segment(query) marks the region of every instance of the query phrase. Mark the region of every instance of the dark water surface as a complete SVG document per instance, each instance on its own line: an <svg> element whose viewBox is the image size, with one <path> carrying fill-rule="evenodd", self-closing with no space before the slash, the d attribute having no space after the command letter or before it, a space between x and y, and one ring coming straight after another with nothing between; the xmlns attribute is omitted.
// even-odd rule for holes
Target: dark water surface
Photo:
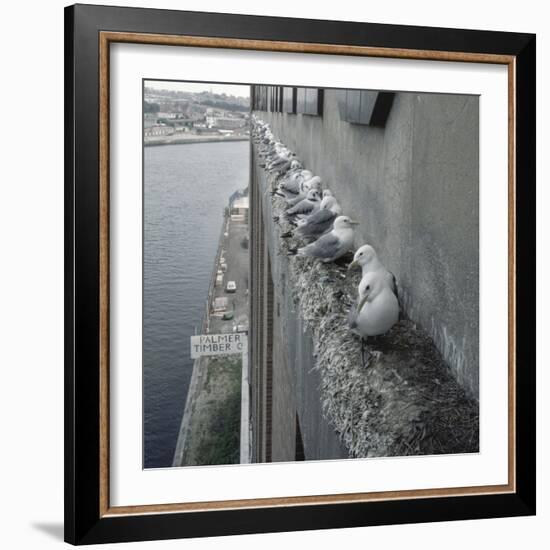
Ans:
<svg viewBox="0 0 550 550"><path fill-rule="evenodd" d="M249 160L249 142L226 142L156 146L144 148L144 324L143 328L144 392L144 468L171 466L191 375L193 363L189 356L189 337L200 327L223 218L223 210L233 192L248 186Z"/></svg>

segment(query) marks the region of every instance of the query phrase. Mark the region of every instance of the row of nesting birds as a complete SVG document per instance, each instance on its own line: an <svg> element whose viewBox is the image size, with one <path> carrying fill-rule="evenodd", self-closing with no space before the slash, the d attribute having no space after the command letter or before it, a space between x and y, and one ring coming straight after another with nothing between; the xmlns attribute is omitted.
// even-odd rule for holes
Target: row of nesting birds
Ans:
<svg viewBox="0 0 550 550"><path fill-rule="evenodd" d="M273 179L272 194L284 199L286 208L282 216L273 218L275 222L280 222L281 217L295 228L280 235L283 238L295 237L310 242L299 248L291 249L288 254L315 258L325 263L333 262L353 249L355 239L354 226L359 223L342 214L341 206L330 190L322 187L322 179L303 167L295 153L275 138L269 124L253 116L252 137L265 170L278 177ZM349 316L349 327L365 340L370 336L377 336L387 332L399 319L399 309L396 280L393 274L384 267L372 246L365 244L356 251L353 260L347 268L362 267L362 277L358 287L357 302L352 306Z"/></svg>

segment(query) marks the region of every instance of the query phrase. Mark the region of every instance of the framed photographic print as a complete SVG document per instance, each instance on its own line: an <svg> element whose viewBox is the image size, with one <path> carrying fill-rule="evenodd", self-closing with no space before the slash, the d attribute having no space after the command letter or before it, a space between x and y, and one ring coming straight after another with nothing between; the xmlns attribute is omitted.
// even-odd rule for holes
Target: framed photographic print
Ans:
<svg viewBox="0 0 550 550"><path fill-rule="evenodd" d="M535 36L526 34L80 5L66 8L66 284L65 404L66 541L81 544L528 515L535 513L535 255Z"/></svg>

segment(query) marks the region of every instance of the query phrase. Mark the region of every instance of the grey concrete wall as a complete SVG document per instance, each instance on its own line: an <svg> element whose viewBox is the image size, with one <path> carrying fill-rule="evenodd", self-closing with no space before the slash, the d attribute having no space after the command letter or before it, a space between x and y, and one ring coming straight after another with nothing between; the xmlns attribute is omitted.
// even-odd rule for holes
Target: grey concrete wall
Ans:
<svg viewBox="0 0 550 550"><path fill-rule="evenodd" d="M474 397L478 397L479 385L478 367L479 323L478 197L479 163L478 98L473 96L397 93L385 129L353 124L341 121L337 104L338 91L326 90L323 117L261 112L256 114L271 124L274 134L297 153L306 167L321 177L338 199L346 213L362 222L357 231L357 247L365 243L372 244L385 264L397 277L405 313L428 332L463 387Z"/></svg>
<svg viewBox="0 0 550 550"><path fill-rule="evenodd" d="M323 416L319 373L313 369L314 365L312 340L305 328L293 300L293 290L289 282L289 261L280 261L277 250L277 239L271 219L272 215L270 195L262 192L265 187L265 172L256 166L252 168L252 184L255 190L252 195L255 199L254 206L261 209L264 221L262 225L265 249L259 253L263 255L260 262L264 268L270 266L271 281L273 285L272 330L273 353L268 357L265 353L255 358L255 367L258 372L270 359L272 363L271 420L270 432L272 453L271 460L275 462L296 460L296 415L300 423L306 460L347 458L348 454L328 420ZM253 392L262 391L256 383ZM267 290L260 299L265 301ZM265 439L259 445L266 445ZM260 434L256 427L255 433Z"/></svg>

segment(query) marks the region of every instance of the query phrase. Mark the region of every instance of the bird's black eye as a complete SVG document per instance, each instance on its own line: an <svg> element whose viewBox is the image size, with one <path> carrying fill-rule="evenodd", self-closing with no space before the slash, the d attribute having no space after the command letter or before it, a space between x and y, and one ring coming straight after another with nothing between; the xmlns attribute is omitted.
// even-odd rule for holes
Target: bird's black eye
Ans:
<svg viewBox="0 0 550 550"><path fill-rule="evenodd" d="M370 290L370 285L367 285L366 288L366 290Z"/></svg>

